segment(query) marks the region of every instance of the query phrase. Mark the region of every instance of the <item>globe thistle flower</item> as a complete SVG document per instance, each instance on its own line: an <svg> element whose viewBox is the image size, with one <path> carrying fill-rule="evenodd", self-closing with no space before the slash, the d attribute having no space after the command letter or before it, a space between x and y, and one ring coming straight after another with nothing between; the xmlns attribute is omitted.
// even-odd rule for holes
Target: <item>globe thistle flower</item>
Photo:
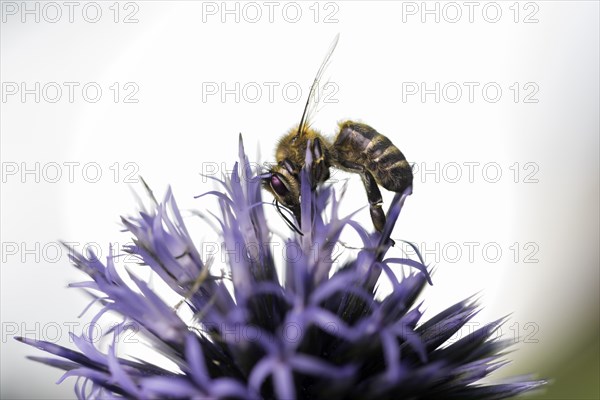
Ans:
<svg viewBox="0 0 600 400"><path fill-rule="evenodd" d="M203 260L187 229L171 191L150 210L121 220L135 243L125 249L145 265L181 299L178 304L169 304L150 283L137 276L135 267L119 274L112 252L103 263L93 255L71 253L73 265L88 275L92 280L70 285L88 290L102 306L88 330L72 338L77 351L48 342L24 338L17 339L61 358L30 357L35 360L66 371L59 382L71 376L78 377L74 390L78 398L152 398L313 399L502 399L537 388L545 382L522 376L503 384L484 385L477 382L504 364L502 352L510 343L493 337L503 320L494 321L452 343L448 342L479 310L472 297L453 305L427 321L422 321L422 312L415 300L430 280L429 270L415 247L418 260L385 256L393 243L389 238L410 189L393 197L383 232L372 233L348 216L339 216L340 201L331 186L323 186L312 193L306 170L301 173L301 235L291 231L284 247L289 256L284 258L280 276L263 207L260 176L242 180L242 172L251 170L240 136L239 160L229 177L217 181L223 190L206 193L217 197L221 216L215 217L229 262L226 274L217 277L210 272L211 260ZM176 366L169 367L118 353L116 343L130 324L135 324L139 336ZM344 229L354 230L363 242L358 254L334 269L333 249ZM103 352L93 339L93 327L109 312L122 316L122 321L111 330L112 344ZM392 289L385 297L376 296L377 283L382 275L391 281ZM413 272L398 279L394 265L412 266ZM183 318L183 309L194 315L192 320Z"/></svg>

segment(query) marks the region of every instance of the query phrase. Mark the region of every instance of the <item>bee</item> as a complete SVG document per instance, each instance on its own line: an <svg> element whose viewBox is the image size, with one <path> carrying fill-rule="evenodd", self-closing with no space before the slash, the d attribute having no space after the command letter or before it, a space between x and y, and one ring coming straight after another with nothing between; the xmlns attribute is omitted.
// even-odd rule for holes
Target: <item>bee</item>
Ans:
<svg viewBox="0 0 600 400"><path fill-rule="evenodd" d="M311 103L317 87L339 39L339 33L335 38L315 77L299 124L281 137L276 147L275 156L276 162L263 177L263 187L273 195L280 214L292 228L301 233L279 209L279 203L291 211L298 223L300 223L300 173L304 166L308 148L312 156L310 179L312 191L330 178L330 167L359 174L363 182L370 208L370 214L375 230L382 232L387 217L381 207L383 202L379 186L393 192L402 192L412 185L413 179L412 169L402 152L385 136L366 124L349 120L338 123L338 132L331 141L310 126Z"/></svg>

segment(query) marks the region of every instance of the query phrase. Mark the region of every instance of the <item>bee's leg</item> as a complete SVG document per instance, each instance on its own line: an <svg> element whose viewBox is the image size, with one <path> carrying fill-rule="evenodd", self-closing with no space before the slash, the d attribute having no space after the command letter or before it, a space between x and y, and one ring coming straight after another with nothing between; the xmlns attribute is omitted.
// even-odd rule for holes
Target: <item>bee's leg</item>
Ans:
<svg viewBox="0 0 600 400"><path fill-rule="evenodd" d="M288 159L284 159L284 160L279 162L279 165L287 170L287 172L295 178L298 179L300 168L299 166Z"/></svg>
<svg viewBox="0 0 600 400"><path fill-rule="evenodd" d="M301 215L300 206L293 206L295 207L291 207L291 210L298 223L299 226L301 226Z"/></svg>
<svg viewBox="0 0 600 400"><path fill-rule="evenodd" d="M330 176L329 168L326 164L325 159L325 155L322 146L320 138L315 138L312 144L311 152L313 157L312 165L311 170L311 189L315 189L318 184L326 181Z"/></svg>
<svg viewBox="0 0 600 400"><path fill-rule="evenodd" d="M345 168L360 174L365 188L370 207L370 213L374 227L377 231L382 232L386 221L385 213L382 208L382 204L383 202L381 193L377 184L372 174L362 165L347 161L341 161L340 164Z"/></svg>

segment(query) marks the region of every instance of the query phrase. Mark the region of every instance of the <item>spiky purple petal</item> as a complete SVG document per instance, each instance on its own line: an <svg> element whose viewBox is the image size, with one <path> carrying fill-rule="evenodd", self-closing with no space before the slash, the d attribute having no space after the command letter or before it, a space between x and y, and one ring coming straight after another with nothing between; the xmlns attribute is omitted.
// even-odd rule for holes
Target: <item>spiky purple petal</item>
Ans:
<svg viewBox="0 0 600 400"><path fill-rule="evenodd" d="M134 245L125 249L153 271L182 301L172 306L130 267L125 281L116 267L111 252L105 262L73 252L71 259L92 281L70 285L91 291L102 308L91 320L98 325L109 311L123 316L123 321L109 330L114 342L104 352L93 339L92 329L72 337L78 352L52 343L23 338L17 339L61 358L31 358L66 371L62 378L78 377L74 390L78 398L169 398L310 399L333 398L358 399L502 399L539 387L546 382L524 377L498 385L478 385L479 381L504 364L502 351L511 343L492 338L503 320L495 321L451 344L450 340L480 309L472 299L463 300L424 322L417 298L427 283L431 284L430 272L414 244L407 242L417 254L417 260L386 256L394 244L390 237L411 188L394 196L382 234L369 231L348 216L339 217L339 201L330 185L310 190L310 151L301 174L301 236L293 232L285 241L286 251L295 251L296 257L287 257L282 265L285 279L279 277L261 193L260 170L250 177L251 168L240 137L239 158L231 175L216 180L224 190L205 193L216 198L221 212L210 226L220 227L233 288L230 293L220 276L211 275L210 260L202 260L169 188L162 202L134 217L122 218L126 229L133 235ZM177 366L177 370L117 354L116 342L130 324L135 324L142 339ZM337 268L330 257L345 228L357 231L363 246L356 256ZM392 292L380 299L374 294L382 271L392 283ZM399 278L394 263L412 267L417 271ZM195 315L191 323L183 320L178 307L184 305Z"/></svg>

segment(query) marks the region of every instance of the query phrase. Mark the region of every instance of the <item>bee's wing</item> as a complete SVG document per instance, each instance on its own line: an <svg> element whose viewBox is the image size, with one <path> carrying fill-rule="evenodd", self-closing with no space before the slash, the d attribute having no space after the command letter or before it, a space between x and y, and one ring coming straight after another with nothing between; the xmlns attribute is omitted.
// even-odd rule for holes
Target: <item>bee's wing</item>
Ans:
<svg viewBox="0 0 600 400"><path fill-rule="evenodd" d="M308 96L299 126L298 132L302 135L311 117L316 109L318 102L314 100L314 96L316 91L320 84L320 81L325 70L337 45L339 38L339 32L334 38L331 44L323 61L318 70L310 89Z"/></svg>

